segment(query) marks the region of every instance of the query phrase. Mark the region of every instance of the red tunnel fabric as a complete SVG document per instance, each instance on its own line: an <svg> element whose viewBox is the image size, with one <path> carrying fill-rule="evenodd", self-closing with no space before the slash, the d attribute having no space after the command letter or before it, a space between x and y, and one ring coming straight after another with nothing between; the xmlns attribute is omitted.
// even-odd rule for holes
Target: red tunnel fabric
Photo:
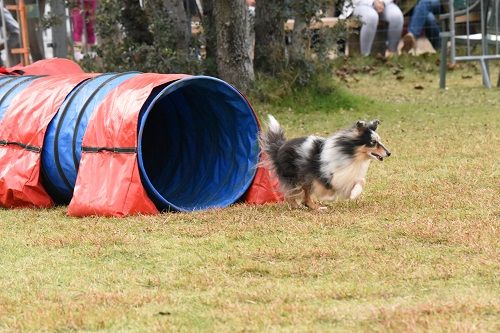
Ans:
<svg viewBox="0 0 500 333"><path fill-rule="evenodd" d="M40 60L27 66L19 65L14 66L6 69L7 74L8 73L26 75L49 75L72 74L80 74L85 73L78 64L68 59L60 58L52 58Z"/></svg>
<svg viewBox="0 0 500 333"><path fill-rule="evenodd" d="M266 157L263 152L261 154L254 179L251 185L245 194L243 199L245 203L258 205L268 203L280 202L284 200L284 197L280 190L279 182L276 176L272 174L268 168L262 165ZM259 121L259 129L263 128L262 127ZM244 96L248 103L250 104L246 96Z"/></svg>
<svg viewBox="0 0 500 333"><path fill-rule="evenodd" d="M51 76L36 79L13 100L0 123L0 165L0 206L7 207L25 207L29 206L46 207L53 205L52 200L46 192L42 185L40 175L40 154L46 128L64 100L73 88L81 82L93 76L95 74L80 74L69 76Z"/></svg>
<svg viewBox="0 0 500 333"><path fill-rule="evenodd" d="M138 214L157 214L158 210L148 196L142 184L137 161L137 153L138 137L137 133L139 112L152 91L155 87L189 76L180 74L157 74L150 73L137 76L126 81L109 93L92 115L83 139L82 146L92 148L83 150L72 200L68 207L68 215L73 216L124 216ZM104 147L113 150L102 149Z"/></svg>
<svg viewBox="0 0 500 333"><path fill-rule="evenodd" d="M261 204L278 202L283 201L284 197L282 193L279 188L279 183L277 178L265 167L259 166L257 169L255 177L250 187L245 195L244 202L251 204ZM261 161L264 159L261 157Z"/></svg>

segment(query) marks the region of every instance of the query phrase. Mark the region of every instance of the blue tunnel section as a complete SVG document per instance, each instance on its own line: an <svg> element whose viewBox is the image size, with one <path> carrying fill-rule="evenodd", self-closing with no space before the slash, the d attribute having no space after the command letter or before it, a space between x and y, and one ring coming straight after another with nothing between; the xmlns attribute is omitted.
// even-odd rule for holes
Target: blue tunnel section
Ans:
<svg viewBox="0 0 500 333"><path fill-rule="evenodd" d="M194 76L177 81L153 93L145 104L139 116L138 162L143 184L150 197L160 210L192 211L215 207L225 207L237 201L248 189L255 175L259 155L258 140L258 124L254 113L246 99L235 88L221 80L212 77Z"/></svg>
<svg viewBox="0 0 500 333"><path fill-rule="evenodd" d="M56 115L48 126L42 151L42 169L44 184L48 192L56 203L65 204L70 202L75 184L82 151L81 147L86 128L93 112L109 92L125 81L139 74L139 72L129 72L125 73L112 73L102 74L82 82L67 96Z"/></svg>

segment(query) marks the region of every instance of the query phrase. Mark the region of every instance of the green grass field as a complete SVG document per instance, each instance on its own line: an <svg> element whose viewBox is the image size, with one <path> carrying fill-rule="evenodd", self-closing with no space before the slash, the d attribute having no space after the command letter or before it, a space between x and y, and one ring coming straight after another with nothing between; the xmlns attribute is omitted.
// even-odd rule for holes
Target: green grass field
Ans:
<svg viewBox="0 0 500 333"><path fill-rule="evenodd" d="M205 332L361 332L500 332L499 222L500 218L500 91L482 89L480 76L474 67L466 66L449 74L449 90L438 91L436 65L420 64L411 70L380 65L373 70L366 68L339 82L341 98L334 94L306 94L254 105L261 116L271 112L284 125L290 137L306 134L326 135L361 118L381 118L379 133L394 154L382 163L371 163L365 191L357 201L329 203L327 212L289 210L285 204L258 206L236 205L226 209L192 213L166 213L154 217L106 218L67 218L64 208L45 210L0 210L0 331L53 332L82 331L135 332Z"/></svg>

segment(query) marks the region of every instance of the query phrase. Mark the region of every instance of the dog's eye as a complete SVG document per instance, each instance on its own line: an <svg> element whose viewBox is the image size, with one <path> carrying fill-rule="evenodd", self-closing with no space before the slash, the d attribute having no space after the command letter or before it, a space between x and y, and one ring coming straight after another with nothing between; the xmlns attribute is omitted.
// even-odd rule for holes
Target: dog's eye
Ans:
<svg viewBox="0 0 500 333"><path fill-rule="evenodd" d="M377 141L374 140L370 141L370 145L373 146L377 145L376 144L376 142Z"/></svg>

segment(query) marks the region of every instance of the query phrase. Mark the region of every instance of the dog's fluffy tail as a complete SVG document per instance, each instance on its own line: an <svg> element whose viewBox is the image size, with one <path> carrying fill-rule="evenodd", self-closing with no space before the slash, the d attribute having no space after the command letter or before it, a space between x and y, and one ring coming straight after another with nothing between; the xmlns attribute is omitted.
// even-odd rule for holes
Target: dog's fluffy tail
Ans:
<svg viewBox="0 0 500 333"><path fill-rule="evenodd" d="M267 155L270 162L274 167L274 163L277 159L278 152L280 148L286 141L284 130L278 122L272 115L268 115L269 120L268 122L267 131L262 132L260 138L261 148L263 152Z"/></svg>

